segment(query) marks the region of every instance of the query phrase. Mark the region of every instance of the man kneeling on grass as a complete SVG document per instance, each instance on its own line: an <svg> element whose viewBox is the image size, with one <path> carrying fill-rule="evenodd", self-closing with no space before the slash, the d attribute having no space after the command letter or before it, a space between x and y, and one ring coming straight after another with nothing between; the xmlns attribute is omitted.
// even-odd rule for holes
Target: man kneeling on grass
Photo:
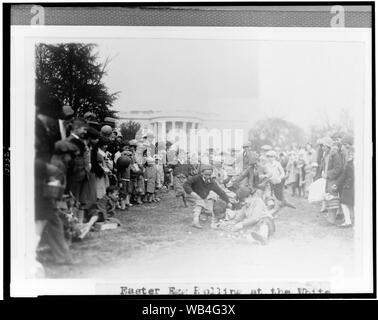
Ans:
<svg viewBox="0 0 378 320"><path fill-rule="evenodd" d="M197 228L202 228L199 222L199 218L202 211L203 210L208 213L211 213L212 217L212 227L216 222L216 220L213 209L214 203L215 202L214 197L209 193L212 191L217 194L220 198L226 202L229 208L232 208L228 197L226 194L217 184L212 178L212 174L213 170L212 166L208 165L202 165L200 174L188 178L183 185L185 192L189 195L188 200L194 205L193 212L193 226Z"/></svg>
<svg viewBox="0 0 378 320"><path fill-rule="evenodd" d="M85 237L90 230L93 225L97 222L110 222L115 223L119 226L121 225L120 221L116 218L114 218L115 211L117 202L118 202L119 192L118 188L115 186L110 186L106 188L106 194L99 200L92 207L87 209L88 217L89 221L85 225L80 236L81 240Z"/></svg>
<svg viewBox="0 0 378 320"><path fill-rule="evenodd" d="M251 228L251 235L255 240L264 245L267 244L269 238L275 231L275 224L273 218L273 213L277 210L273 209L268 209L261 197L256 191L256 189L251 189L247 187L240 187L237 192L237 197L242 206L240 210L226 210L226 222L229 228L224 228L236 232L245 229Z"/></svg>

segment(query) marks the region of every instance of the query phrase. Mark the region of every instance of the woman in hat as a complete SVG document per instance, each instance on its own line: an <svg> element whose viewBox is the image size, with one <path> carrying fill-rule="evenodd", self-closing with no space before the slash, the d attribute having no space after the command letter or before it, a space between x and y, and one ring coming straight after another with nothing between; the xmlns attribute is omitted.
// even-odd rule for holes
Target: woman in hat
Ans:
<svg viewBox="0 0 378 320"><path fill-rule="evenodd" d="M101 137L99 141L98 146L97 157L96 157L98 165L99 165L100 169L97 175L96 176L96 183L97 199L101 199L106 193L106 188L110 185L108 176L111 172L111 171L107 164L106 157L106 152L108 145L108 139Z"/></svg>
<svg viewBox="0 0 378 320"><path fill-rule="evenodd" d="M83 182L82 191L80 197L80 202L87 208L97 201L96 180L96 173L100 167L99 166L97 160L98 144L100 137L100 132L95 129L91 127L87 127L87 146L89 150L89 155L90 169L86 177Z"/></svg>
<svg viewBox="0 0 378 320"><path fill-rule="evenodd" d="M334 145L333 141L330 137L326 137L322 139L323 147L323 157L321 165L321 170L322 176L326 181L326 189L325 191L333 196L337 196L338 192L337 179L342 175L343 171L343 165L340 153L332 149ZM325 200L322 204L321 212L325 212L327 210Z"/></svg>

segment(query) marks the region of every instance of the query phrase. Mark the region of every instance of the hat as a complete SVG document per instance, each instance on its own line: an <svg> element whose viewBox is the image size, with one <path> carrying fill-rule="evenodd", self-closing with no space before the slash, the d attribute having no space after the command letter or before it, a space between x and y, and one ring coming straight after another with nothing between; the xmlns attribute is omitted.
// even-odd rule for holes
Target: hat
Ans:
<svg viewBox="0 0 378 320"><path fill-rule="evenodd" d="M88 112L85 113L83 117L84 117L84 119L92 118L96 118L96 115L93 113L88 111Z"/></svg>
<svg viewBox="0 0 378 320"><path fill-rule="evenodd" d="M62 107L62 111L65 116L72 116L74 113L74 111L71 106L67 105L65 105Z"/></svg>
<svg viewBox="0 0 378 320"><path fill-rule="evenodd" d="M213 167L211 165L207 164L202 164L201 167L201 172L205 170L213 170Z"/></svg>
<svg viewBox="0 0 378 320"><path fill-rule="evenodd" d="M74 144L66 140L59 140L61 141L57 141L54 145L54 150L56 154L74 153L80 150L79 149L75 144Z"/></svg>
<svg viewBox="0 0 378 320"><path fill-rule="evenodd" d="M87 130L87 136L92 139L98 139L100 136L100 132L92 127L88 127Z"/></svg>
<svg viewBox="0 0 378 320"><path fill-rule="evenodd" d="M342 139L341 143L342 141L342 144L347 145L353 145L354 141L354 139L352 135L347 135Z"/></svg>
<svg viewBox="0 0 378 320"><path fill-rule="evenodd" d="M263 145L261 148L262 150L267 151L271 150L273 148L269 145Z"/></svg>
<svg viewBox="0 0 378 320"><path fill-rule="evenodd" d="M316 162L312 162L311 165L312 168L314 168L318 167L318 163Z"/></svg>
<svg viewBox="0 0 378 320"><path fill-rule="evenodd" d="M246 142L243 146L243 148L247 148L251 147L251 143L250 142Z"/></svg>
<svg viewBox="0 0 378 320"><path fill-rule="evenodd" d="M334 142L333 142L332 138L328 137L324 137L322 140L322 144L330 148L331 148Z"/></svg>
<svg viewBox="0 0 378 320"><path fill-rule="evenodd" d="M266 155L268 157L276 157L277 155L275 151L273 150L271 150L267 152Z"/></svg>
<svg viewBox="0 0 378 320"><path fill-rule="evenodd" d="M104 125L101 129L101 134L105 136L110 136L112 134L113 130L112 130L111 126L108 125Z"/></svg>

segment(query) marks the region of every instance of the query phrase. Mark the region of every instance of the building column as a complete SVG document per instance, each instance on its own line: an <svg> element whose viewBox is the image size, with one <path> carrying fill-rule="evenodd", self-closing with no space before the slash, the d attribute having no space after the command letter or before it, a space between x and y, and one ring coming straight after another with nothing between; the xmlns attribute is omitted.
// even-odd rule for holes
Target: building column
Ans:
<svg viewBox="0 0 378 320"><path fill-rule="evenodd" d="M161 139L162 141L166 142L167 135L166 128L166 123L167 122L163 121L160 123L162 124L162 128Z"/></svg>
<svg viewBox="0 0 378 320"><path fill-rule="evenodd" d="M184 120L183 122L183 133L184 131L186 135L187 134L187 130L186 132L187 128L187 124Z"/></svg>
<svg viewBox="0 0 378 320"><path fill-rule="evenodd" d="M155 140L157 143L158 139L158 123L156 122L154 122L154 130Z"/></svg>

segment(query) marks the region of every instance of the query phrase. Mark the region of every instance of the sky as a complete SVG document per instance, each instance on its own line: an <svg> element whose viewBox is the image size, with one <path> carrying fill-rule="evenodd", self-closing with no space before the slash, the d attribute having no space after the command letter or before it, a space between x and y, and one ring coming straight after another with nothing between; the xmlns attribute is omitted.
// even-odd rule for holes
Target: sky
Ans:
<svg viewBox="0 0 378 320"><path fill-rule="evenodd" d="M239 116L252 123L263 118L277 116L293 122L305 129L312 125L321 125L327 118L335 122L343 109L348 109L352 117L354 112L363 106L364 84L364 58L362 45L358 43L342 42L214 40L162 39L110 39L96 41L100 59L111 58L107 75L104 79L111 92L120 91L119 98L115 104L115 109L120 111L133 110L172 110L185 109L218 113L224 118Z"/></svg>

